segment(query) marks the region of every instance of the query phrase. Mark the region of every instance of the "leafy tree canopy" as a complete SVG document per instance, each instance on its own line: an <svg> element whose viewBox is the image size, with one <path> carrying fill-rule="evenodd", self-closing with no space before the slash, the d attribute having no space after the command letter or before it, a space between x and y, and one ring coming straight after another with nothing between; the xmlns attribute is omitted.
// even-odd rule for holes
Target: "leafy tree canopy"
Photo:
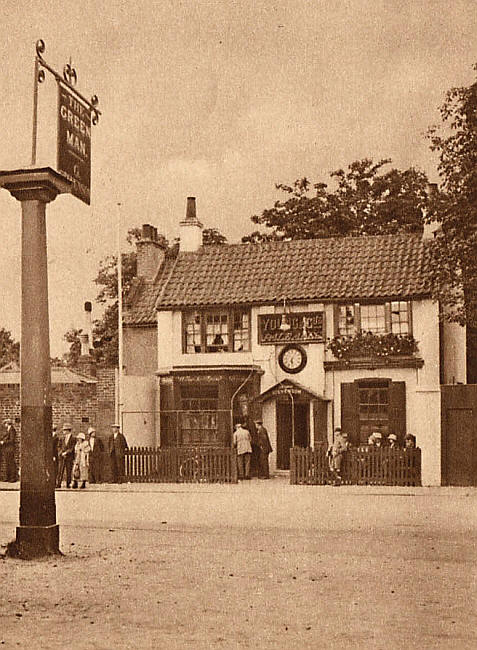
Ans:
<svg viewBox="0 0 477 650"><path fill-rule="evenodd" d="M339 169L329 173L336 189L330 190L325 182L312 183L308 178L297 179L293 185L277 184L276 188L287 194L284 200L276 202L273 207L263 211L261 215L251 217L254 223L268 228L272 231L264 234L256 230L241 241L260 241L274 239L303 239L336 236L353 236L403 232L420 232L429 206L427 189L428 179L424 173L413 168L403 171L393 168L386 170L392 160L384 159L375 163L368 158L350 163L347 170Z"/></svg>
<svg viewBox="0 0 477 650"><path fill-rule="evenodd" d="M4 328L0 328L0 368L12 362L19 363L20 346L19 342L16 342L10 332Z"/></svg>
<svg viewBox="0 0 477 650"><path fill-rule="evenodd" d="M445 313L448 319L475 327L477 323L477 81L466 87L457 87L449 90L440 109L441 124L431 127L428 132L432 150L439 154L438 168L443 191L438 196L435 212L442 227L436 235L433 248L434 258L434 279L435 295L446 308Z"/></svg>

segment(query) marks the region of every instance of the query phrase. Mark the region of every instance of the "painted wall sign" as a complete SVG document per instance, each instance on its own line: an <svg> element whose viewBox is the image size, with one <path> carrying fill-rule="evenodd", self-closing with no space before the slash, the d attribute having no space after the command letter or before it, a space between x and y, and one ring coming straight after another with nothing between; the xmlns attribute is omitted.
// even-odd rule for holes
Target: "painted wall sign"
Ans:
<svg viewBox="0 0 477 650"><path fill-rule="evenodd" d="M292 342L321 342L324 338L324 311L318 311L316 312L295 312L286 315L286 321L290 325L290 329L281 331L280 327L282 323L282 314L262 314L258 315L258 339L260 344L278 344Z"/></svg>
<svg viewBox="0 0 477 650"><path fill-rule="evenodd" d="M58 127L57 160L58 171L64 175L73 182L72 193L86 204L90 205L91 171L91 110L76 98L69 90L59 83L58 88Z"/></svg>

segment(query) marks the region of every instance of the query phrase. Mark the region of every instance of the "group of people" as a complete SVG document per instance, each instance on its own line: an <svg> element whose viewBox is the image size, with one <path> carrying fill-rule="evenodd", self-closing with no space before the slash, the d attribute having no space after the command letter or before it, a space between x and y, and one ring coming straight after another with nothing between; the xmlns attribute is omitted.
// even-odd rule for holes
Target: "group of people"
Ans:
<svg viewBox="0 0 477 650"><path fill-rule="evenodd" d="M237 454L237 473L239 480L250 480L251 463L252 453L252 437L250 431L246 428L242 422L236 422L233 437L233 446L236 450ZM256 433L254 442L258 452L258 477L262 479L269 479L269 455L272 451L272 447L270 441L267 430L264 426L261 418L254 421Z"/></svg>
<svg viewBox="0 0 477 650"><path fill-rule="evenodd" d="M15 482L17 479L17 471L15 459L16 431L13 424L13 419L8 418L3 421L3 428L0 432L0 460L3 459L5 464L6 478L7 482Z"/></svg>
<svg viewBox="0 0 477 650"><path fill-rule="evenodd" d="M342 480L341 473L341 469L344 456L350 445L347 432L341 430L341 427L336 427L334 433L334 439L332 444L328 446L327 455L329 461L329 465L333 478L333 485L340 485ZM376 447L378 448L383 446L383 433L375 431L368 437L368 447ZM414 449L416 446L416 437L412 434L408 433L404 438L404 445L405 449ZM397 434L392 433L387 436L387 448L399 449Z"/></svg>
<svg viewBox="0 0 477 650"><path fill-rule="evenodd" d="M56 487L61 488L64 475L67 488L76 488L85 489L87 482L93 483L102 482L102 469L104 446L102 440L96 437L96 431L93 427L89 427L86 435L83 433L73 434L71 424L65 423L63 427L63 436L59 435L54 427L52 436L53 448L53 458L55 469ZM106 450L111 466L112 482L121 483L124 478L124 456L128 447L125 436L121 433L119 424L112 424L113 431L108 437L106 443Z"/></svg>
<svg viewBox="0 0 477 650"><path fill-rule="evenodd" d="M381 432L376 431L371 434L368 439L367 443L369 446L380 447L384 446L383 443L384 440ZM416 437L412 434L408 433L404 438L404 448L416 448ZM397 434L392 433L387 436L387 446L390 448L399 448L399 444Z"/></svg>

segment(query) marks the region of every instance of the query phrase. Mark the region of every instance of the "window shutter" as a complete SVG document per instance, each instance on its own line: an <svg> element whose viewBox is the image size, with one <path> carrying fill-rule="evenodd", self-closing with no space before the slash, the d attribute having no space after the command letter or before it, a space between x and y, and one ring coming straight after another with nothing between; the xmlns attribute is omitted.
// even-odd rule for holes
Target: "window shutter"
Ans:
<svg viewBox="0 0 477 650"><path fill-rule="evenodd" d="M391 382L389 387L390 405L390 412L389 431L397 435L401 444L406 433L406 387L405 382Z"/></svg>
<svg viewBox="0 0 477 650"><path fill-rule="evenodd" d="M411 334L412 336L413 330L412 324L413 326L412 319L412 301L408 301L408 306L407 304L408 310L408 329L410 336Z"/></svg>
<svg viewBox="0 0 477 650"><path fill-rule="evenodd" d="M327 413L328 403L325 401L316 399L312 401L313 409L313 422L314 426L313 437L313 447L321 443L326 444L328 440L327 431L327 420L328 422Z"/></svg>
<svg viewBox="0 0 477 650"><path fill-rule="evenodd" d="M360 304L355 302L354 307L354 317L356 333L360 333L362 328L361 327L361 313Z"/></svg>
<svg viewBox="0 0 477 650"><path fill-rule="evenodd" d="M341 426L342 430L347 432L350 440L351 444L355 445L359 443L359 432L358 391L358 387L356 383L341 383Z"/></svg>
<svg viewBox="0 0 477 650"><path fill-rule="evenodd" d="M391 333L392 331L392 317L391 302L386 302L385 305L385 332L387 333Z"/></svg>
<svg viewBox="0 0 477 650"><path fill-rule="evenodd" d="M339 305L337 304L333 304L333 337L335 337L339 336Z"/></svg>

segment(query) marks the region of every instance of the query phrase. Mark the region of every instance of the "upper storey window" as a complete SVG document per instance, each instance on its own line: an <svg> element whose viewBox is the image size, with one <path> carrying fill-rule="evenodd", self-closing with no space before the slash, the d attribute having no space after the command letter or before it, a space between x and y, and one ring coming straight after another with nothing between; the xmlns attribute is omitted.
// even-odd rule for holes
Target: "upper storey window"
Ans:
<svg viewBox="0 0 477 650"><path fill-rule="evenodd" d="M407 301L393 301L384 303L364 304L346 304L338 305L336 314L337 324L337 336L353 336L358 333L386 334L391 333L401 335L407 335L412 333L411 320L411 303Z"/></svg>
<svg viewBox="0 0 477 650"><path fill-rule="evenodd" d="M185 353L190 354L204 352L238 352L250 350L250 316L248 310L232 309L223 309L219 310L209 310L201 312L183 312L183 348Z"/></svg>

